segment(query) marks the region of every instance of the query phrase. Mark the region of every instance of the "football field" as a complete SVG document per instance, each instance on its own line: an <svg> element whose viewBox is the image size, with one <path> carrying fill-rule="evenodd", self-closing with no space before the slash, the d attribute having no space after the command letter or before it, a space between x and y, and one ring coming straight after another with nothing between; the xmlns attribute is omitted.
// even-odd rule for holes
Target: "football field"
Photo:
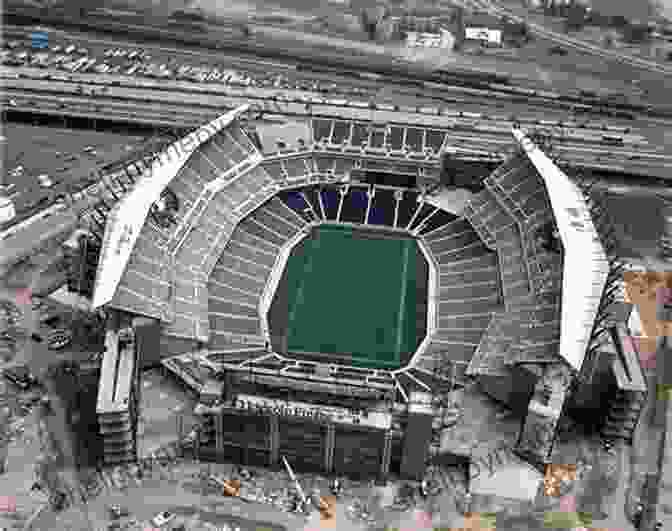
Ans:
<svg viewBox="0 0 672 531"><path fill-rule="evenodd" d="M416 345L416 245L413 239L364 232L341 226L321 226L289 259L287 266L287 351L292 352L333 354L355 366L392 369L399 367L401 354L415 351Z"/></svg>

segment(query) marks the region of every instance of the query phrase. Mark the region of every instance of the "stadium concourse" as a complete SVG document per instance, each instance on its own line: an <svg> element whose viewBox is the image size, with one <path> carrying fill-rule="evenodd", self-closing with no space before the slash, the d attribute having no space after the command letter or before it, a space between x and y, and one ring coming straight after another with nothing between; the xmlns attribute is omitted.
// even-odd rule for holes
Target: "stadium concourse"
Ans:
<svg viewBox="0 0 672 531"><path fill-rule="evenodd" d="M519 130L514 130L514 153L472 193L435 186L437 175L423 165L431 151L445 149L440 132L401 126L370 128L354 122L313 119L294 146L265 144L241 122L248 109L245 105L223 115L167 148L108 214L96 276L93 307L105 307L111 315L99 397L99 411L107 462L134 459L138 368L161 363L202 396L198 411L203 420L192 449L202 458L272 465L284 455L294 466L348 474L421 476L431 450L470 457L463 424L441 424L448 406L441 397L477 382L481 391L508 407L523 422L514 450L537 468L548 462L561 416L589 411L608 437L630 439L644 392L637 355L622 348L621 322L604 320L613 304L613 285L620 273L618 260L611 256L598 196L587 186L570 179Z"/></svg>

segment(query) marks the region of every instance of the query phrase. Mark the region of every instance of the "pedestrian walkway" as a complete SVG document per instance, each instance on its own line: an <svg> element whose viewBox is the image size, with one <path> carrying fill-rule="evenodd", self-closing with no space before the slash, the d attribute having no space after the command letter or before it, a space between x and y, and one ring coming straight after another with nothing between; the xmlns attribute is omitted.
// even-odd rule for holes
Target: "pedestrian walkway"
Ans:
<svg viewBox="0 0 672 531"><path fill-rule="evenodd" d="M662 439L660 450L662 454L659 483L659 503L656 513L656 519L662 523L662 529L672 529L672 406L669 399L669 392L660 397L660 393L658 398L667 398L662 406L665 412L664 427L665 432ZM666 337L666 343L659 352L659 356L664 360L658 366L659 370L665 372L666 376L672 374L672 363L669 361L672 354L672 338ZM660 378L661 381L668 378Z"/></svg>

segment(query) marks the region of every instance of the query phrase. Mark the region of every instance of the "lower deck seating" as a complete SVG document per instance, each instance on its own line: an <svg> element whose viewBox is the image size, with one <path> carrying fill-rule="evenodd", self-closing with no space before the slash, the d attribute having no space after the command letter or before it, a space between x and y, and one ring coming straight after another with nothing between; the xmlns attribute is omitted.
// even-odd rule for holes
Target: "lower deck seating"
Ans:
<svg viewBox="0 0 672 531"><path fill-rule="evenodd" d="M472 375L507 375L509 366L521 363L538 361L547 362L559 361L559 345L560 325L559 304L549 305L530 305L510 311L496 313L487 329L467 372Z"/></svg>
<svg viewBox="0 0 672 531"><path fill-rule="evenodd" d="M273 198L256 210L237 226L217 262L209 280L209 319L214 345L219 345L218 336L227 337L231 334L239 334L243 336L261 337L261 321L258 309L259 300L282 246L307 225L306 221L297 214L278 198Z"/></svg>
<svg viewBox="0 0 672 531"><path fill-rule="evenodd" d="M340 207L339 220L344 222L360 224L365 223L369 202L368 187L343 187L348 192L343 194Z"/></svg>

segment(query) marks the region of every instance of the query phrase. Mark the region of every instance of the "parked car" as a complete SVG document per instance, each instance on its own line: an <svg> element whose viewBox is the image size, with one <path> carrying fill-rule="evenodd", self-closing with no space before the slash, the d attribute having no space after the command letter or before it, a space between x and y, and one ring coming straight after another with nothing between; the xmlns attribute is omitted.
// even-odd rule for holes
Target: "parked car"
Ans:
<svg viewBox="0 0 672 531"><path fill-rule="evenodd" d="M561 46L557 45L552 47L548 50L550 55L555 55L566 56L569 52L564 48Z"/></svg>
<svg viewBox="0 0 672 531"><path fill-rule="evenodd" d="M71 331L66 329L57 329L50 334L47 341L48 348L51 350L59 350L64 348L69 345L72 341L73 335Z"/></svg>
<svg viewBox="0 0 672 531"><path fill-rule="evenodd" d="M47 188L51 188L54 184L53 180L50 178L48 174L42 174L37 176L40 186Z"/></svg>
<svg viewBox="0 0 672 531"><path fill-rule="evenodd" d="M3 370L3 376L8 380L23 390L26 390L38 383L38 381L32 374L26 365L19 365L13 367L7 368Z"/></svg>
<svg viewBox="0 0 672 531"><path fill-rule="evenodd" d="M110 517L114 520L120 519L120 518L129 516L130 514L129 510L126 508L116 504L108 506L108 510Z"/></svg>
<svg viewBox="0 0 672 531"><path fill-rule="evenodd" d="M167 511L163 511L154 517L151 521L152 525L156 527L160 527L164 525L173 520L176 516L175 514Z"/></svg>
<svg viewBox="0 0 672 531"><path fill-rule="evenodd" d="M65 51L66 54L71 54L76 51L76 46L71 44L66 47L64 51Z"/></svg>

